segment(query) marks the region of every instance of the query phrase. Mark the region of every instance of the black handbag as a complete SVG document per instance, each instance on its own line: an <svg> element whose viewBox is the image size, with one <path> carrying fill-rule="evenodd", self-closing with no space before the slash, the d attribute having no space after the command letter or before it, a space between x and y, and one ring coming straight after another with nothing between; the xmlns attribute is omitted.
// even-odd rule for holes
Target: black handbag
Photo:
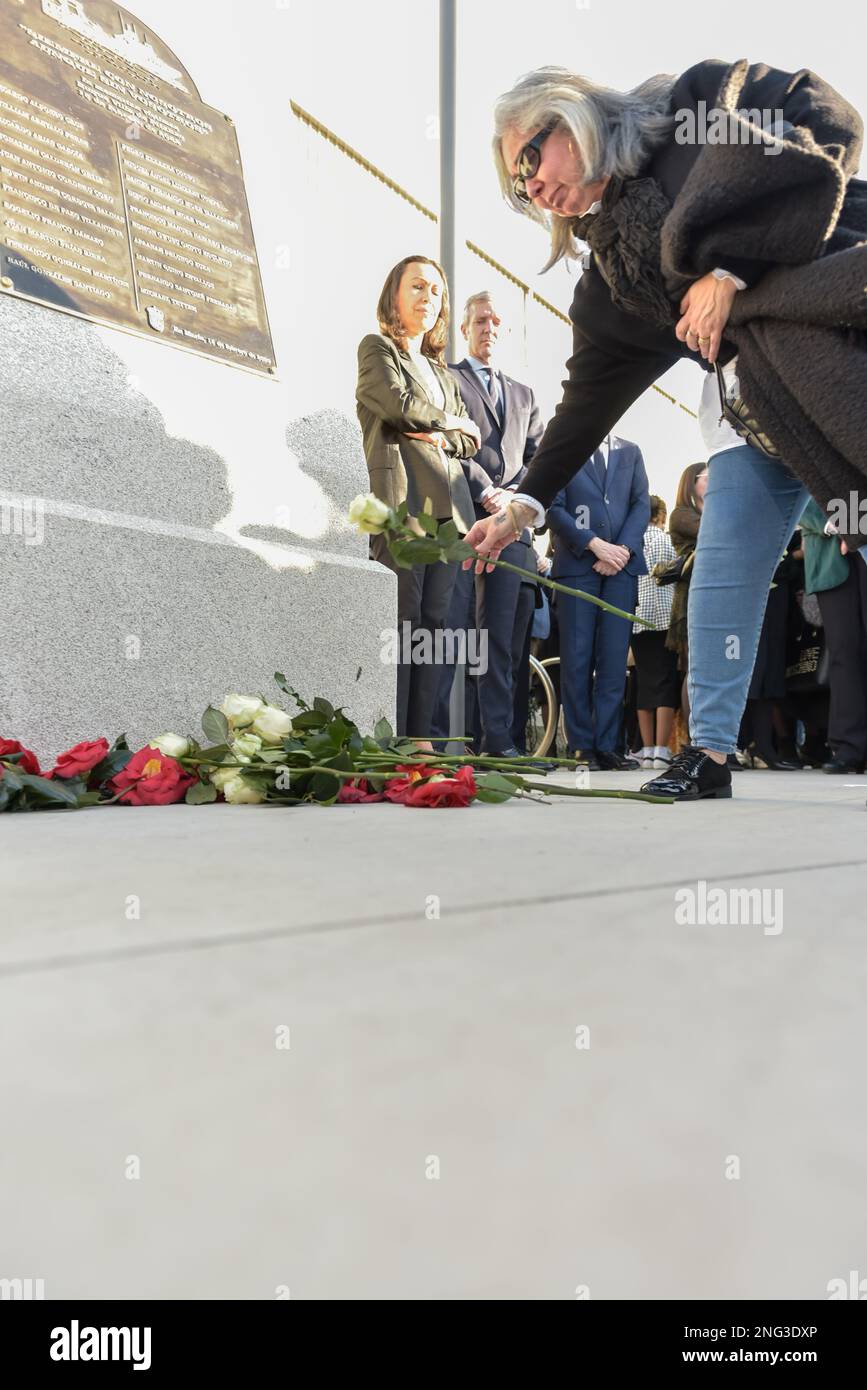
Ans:
<svg viewBox="0 0 867 1390"><path fill-rule="evenodd" d="M651 572L651 576L659 587L679 582L689 576L696 552L692 550L677 556L675 560L666 562L662 561L655 565Z"/></svg>
<svg viewBox="0 0 867 1390"><path fill-rule="evenodd" d="M721 366L717 360L715 367L722 414L720 418L725 420L742 439L770 459L779 460L780 453L752 415L740 394L730 401L726 394L725 380Z"/></svg>
<svg viewBox="0 0 867 1390"><path fill-rule="evenodd" d="M829 653L823 628L805 624L788 650L785 677L787 694L805 694L829 688Z"/></svg>

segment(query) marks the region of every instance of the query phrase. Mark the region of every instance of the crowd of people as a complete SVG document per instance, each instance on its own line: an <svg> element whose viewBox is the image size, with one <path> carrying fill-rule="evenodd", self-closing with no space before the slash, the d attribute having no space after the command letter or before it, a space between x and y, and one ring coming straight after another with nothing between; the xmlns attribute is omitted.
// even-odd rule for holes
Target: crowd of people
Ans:
<svg viewBox="0 0 867 1390"><path fill-rule="evenodd" d="M831 521L832 503L849 496L860 523L867 396L856 387L864 368L864 297L855 293L867 243L867 186L855 178L863 129L855 109L815 74L709 60L674 78L660 75L623 94L559 68L542 68L520 80L494 110L494 160L505 200L551 232L550 266L565 256L583 260L571 309L573 344L563 398L544 430L532 390L498 370L494 354L501 320L489 293L471 295L462 314L463 360L445 363L450 293L441 267L427 256L408 255L388 274L376 312L379 327L359 345L357 403L372 491L386 502L454 521L478 556L462 564L398 568L379 537L370 554L398 574L398 623L417 629L476 627L488 640L487 662L476 674L475 727L464 727L480 750L507 756L522 751L528 650L538 590L533 532L549 534L552 577L650 622L634 623L570 595L557 595L560 689L570 756L599 769L653 768L659 774L644 786L683 801L731 796L732 770L743 762L785 769L820 760L827 771L861 771L867 749L865 556L860 524ZM666 533L664 505L651 498L641 449L611 432L630 404L681 357L706 370L698 418L707 460L685 469ZM398 728L428 749L447 729L452 670L406 663L398 671ZM709 108L730 111L752 138L725 144L679 140L675 127L685 112L698 120ZM820 714L821 671L808 655L825 645L829 716ZM634 667L634 724L623 694L630 660ZM800 677L806 704L786 704ZM819 184L833 165L833 199ZM500 571L491 563L502 556L518 570ZM804 655L790 663L789 645L799 643Z"/></svg>
<svg viewBox="0 0 867 1390"><path fill-rule="evenodd" d="M450 729L455 663L399 664L398 732L418 738L426 749L458 732L472 751L503 755L525 752L530 650L561 659L557 682L569 757L594 769L667 768L688 735L688 597L708 478L707 462L692 463L682 473L669 522L665 500L651 493L639 445L610 434L551 503L535 541L528 527L501 554L526 575L499 569L477 575L456 565L395 567L381 537L371 538L371 555L398 573L398 622L435 631L486 633L484 669L457 668L465 683L463 728ZM496 369L497 343L503 320L487 290L470 296L460 319L467 355L444 371L442 359L410 348L414 338L443 350L449 317L445 277L436 262L409 256L389 273L379 307L381 334L367 336L359 351L358 405L374 492L395 507L408 496L416 509L430 496L436 515L455 520L463 532L519 488L544 429L532 389ZM867 569L864 555L843 554L819 505L811 500L773 575L737 742L727 764L781 770L820 766L827 772L861 772L867 755ZM538 570L640 618L634 625L569 595L555 594L549 610L532 578ZM545 637L534 640L537 606L545 608ZM478 641L445 650L480 651ZM729 659L747 659L735 646Z"/></svg>

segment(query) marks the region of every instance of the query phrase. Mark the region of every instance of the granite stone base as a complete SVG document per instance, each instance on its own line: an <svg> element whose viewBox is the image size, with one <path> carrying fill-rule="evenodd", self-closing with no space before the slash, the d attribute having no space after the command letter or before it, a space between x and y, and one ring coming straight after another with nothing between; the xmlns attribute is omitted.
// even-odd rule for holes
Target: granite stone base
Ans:
<svg viewBox="0 0 867 1390"><path fill-rule="evenodd" d="M395 576L370 562L321 558L298 550L295 567L278 572L251 551L229 541L204 541L47 514L42 544L29 545L23 536L0 536L0 582L4 619L0 629L0 736L17 737L47 759L77 740L126 733L133 747L165 730L199 733L201 711L230 691L259 693L292 710L272 679L277 670L308 700L318 693L343 706L364 731L380 717L394 718L395 667L381 663L380 629L387 626L394 602Z"/></svg>
<svg viewBox="0 0 867 1390"><path fill-rule="evenodd" d="M369 486L357 424L349 414L328 410L294 421L282 415L285 388L157 344L142 343L44 307L0 295L0 697L0 737L17 737L47 759L76 740L125 732L133 744L166 730L198 732L202 709L229 691L254 691L283 703L272 677L278 669L305 698L323 694L367 730L383 715L394 722L396 670L381 661L381 632L395 624L396 578L368 559L368 543L345 520L349 499ZM190 438L179 432L179 418L191 420Z"/></svg>

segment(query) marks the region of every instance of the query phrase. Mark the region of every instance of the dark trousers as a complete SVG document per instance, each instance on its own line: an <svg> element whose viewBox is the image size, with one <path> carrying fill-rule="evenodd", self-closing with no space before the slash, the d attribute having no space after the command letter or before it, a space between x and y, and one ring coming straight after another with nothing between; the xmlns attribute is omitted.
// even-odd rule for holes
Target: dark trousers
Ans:
<svg viewBox="0 0 867 1390"><path fill-rule="evenodd" d="M371 536L370 556L398 574L397 622L399 659L397 673L396 734L424 740L431 738L434 709L442 668L435 660L437 653L436 634L445 628L451 598L459 567L457 563L449 564L438 563L401 568L395 563L382 536ZM429 660L413 662L411 658L416 633L430 633ZM409 641L405 640L404 623L409 623Z"/></svg>
<svg viewBox="0 0 867 1390"><path fill-rule="evenodd" d="M526 625L526 633L514 681L514 693L513 742L521 753L526 753L526 736L529 711L530 673L529 659L531 650L532 622L536 606L535 602L537 587L521 584L521 601L526 601L529 595L529 620Z"/></svg>
<svg viewBox="0 0 867 1390"><path fill-rule="evenodd" d="M842 585L817 593L829 654L830 709L829 714L828 740L833 752L841 761L862 762L867 756L867 566L859 554L849 555L849 575Z"/></svg>
<svg viewBox="0 0 867 1390"><path fill-rule="evenodd" d="M475 593L475 577L472 568L466 571L459 565L445 625L453 632L469 632L475 629L476 602ZM463 668L464 682L464 711L463 728L457 732L465 736L473 752L480 752L481 740L477 695L478 679L470 673L474 668L467 665ZM450 736L450 698L457 667L455 661L449 660L442 665L433 717L433 736L443 738Z"/></svg>
<svg viewBox="0 0 867 1390"><path fill-rule="evenodd" d="M608 613L585 601L560 593L557 598L561 662L561 695L569 750L619 751L628 649L632 626L627 620ZM638 586L637 577L621 571L612 576L603 576L592 570L578 577L563 577L565 584L596 596L629 613L636 609Z"/></svg>
<svg viewBox="0 0 867 1390"><path fill-rule="evenodd" d="M478 676L478 696L484 751L493 753L502 751L515 742L516 697L521 677L521 670L535 603L535 585L527 583L520 574L495 568L491 573L484 573L476 578L476 623L487 644L487 669ZM536 574L535 550L529 545L517 540L504 549L500 558L523 569L527 573Z"/></svg>

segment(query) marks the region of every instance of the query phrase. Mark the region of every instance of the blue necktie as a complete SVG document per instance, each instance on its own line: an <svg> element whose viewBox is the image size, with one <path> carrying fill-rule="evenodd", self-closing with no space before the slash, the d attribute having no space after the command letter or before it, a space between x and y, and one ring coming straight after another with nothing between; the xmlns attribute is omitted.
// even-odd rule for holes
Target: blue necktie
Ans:
<svg viewBox="0 0 867 1390"><path fill-rule="evenodd" d="M502 425L503 417L502 410L500 401L498 397L497 386L494 369L488 367L486 370L488 379L487 384L488 393L493 403L498 420Z"/></svg>

